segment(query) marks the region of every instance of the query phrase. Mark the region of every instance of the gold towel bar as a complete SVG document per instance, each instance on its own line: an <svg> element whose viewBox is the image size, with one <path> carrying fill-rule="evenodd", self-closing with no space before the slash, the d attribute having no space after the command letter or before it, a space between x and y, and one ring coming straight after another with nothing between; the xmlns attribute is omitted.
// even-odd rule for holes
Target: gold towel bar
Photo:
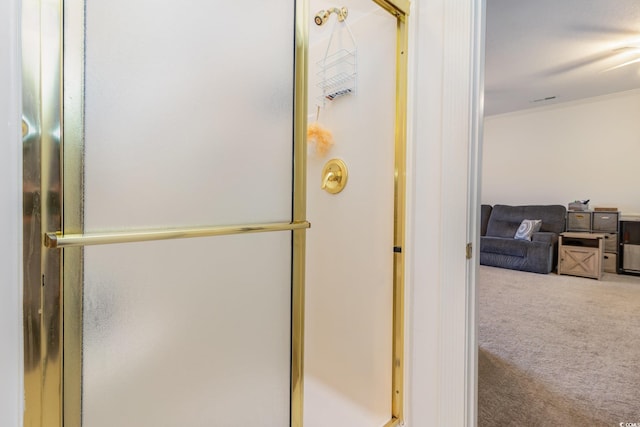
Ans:
<svg viewBox="0 0 640 427"><path fill-rule="evenodd" d="M214 236L279 231L286 231L310 228L310 224L307 220L298 222L254 224L227 226L217 226L190 228L173 228L139 231L107 232L98 233L78 234L46 233L44 237L44 245L48 248L59 248L124 243L143 242L150 241Z"/></svg>

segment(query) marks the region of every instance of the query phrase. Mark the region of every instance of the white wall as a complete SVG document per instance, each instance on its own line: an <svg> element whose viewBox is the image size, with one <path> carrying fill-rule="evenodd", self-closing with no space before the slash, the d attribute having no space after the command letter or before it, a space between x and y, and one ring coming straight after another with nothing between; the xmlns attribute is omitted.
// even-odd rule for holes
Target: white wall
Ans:
<svg viewBox="0 0 640 427"><path fill-rule="evenodd" d="M21 197L18 191L21 181L21 161L19 124L19 57L17 48L18 36L18 0L0 1L0 201L0 224L2 224L2 239L0 239L0 425L10 427L21 425L22 413L22 382L21 291L21 248L20 244L21 232Z"/></svg>
<svg viewBox="0 0 640 427"><path fill-rule="evenodd" d="M507 114L488 117L485 121L482 202L489 204L566 204L577 199L591 199L590 206L616 206L624 213L640 213L640 199L635 175L640 165L640 89L611 95Z"/></svg>

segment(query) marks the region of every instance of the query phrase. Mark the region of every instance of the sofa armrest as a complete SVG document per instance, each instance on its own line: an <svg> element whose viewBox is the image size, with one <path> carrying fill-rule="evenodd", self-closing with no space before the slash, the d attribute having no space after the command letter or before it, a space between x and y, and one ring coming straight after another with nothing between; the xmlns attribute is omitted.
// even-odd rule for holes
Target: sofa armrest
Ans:
<svg viewBox="0 0 640 427"><path fill-rule="evenodd" d="M534 242L538 242L547 243L553 246L557 245L558 239L558 234L553 232L536 232L532 234L532 241Z"/></svg>
<svg viewBox="0 0 640 427"><path fill-rule="evenodd" d="M555 251L554 246L550 241L532 241L528 248L526 260L527 270L529 271L546 274L552 271L555 265L555 257L554 255ZM549 234L555 234L554 232Z"/></svg>

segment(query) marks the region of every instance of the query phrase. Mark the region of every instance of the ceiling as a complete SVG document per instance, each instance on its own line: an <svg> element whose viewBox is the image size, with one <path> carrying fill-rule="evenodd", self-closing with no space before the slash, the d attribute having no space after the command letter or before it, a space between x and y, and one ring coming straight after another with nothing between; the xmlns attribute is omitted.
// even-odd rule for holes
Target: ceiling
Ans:
<svg viewBox="0 0 640 427"><path fill-rule="evenodd" d="M485 115L493 115L640 88L640 62L617 68L612 68L640 57L640 0L486 0L485 97Z"/></svg>

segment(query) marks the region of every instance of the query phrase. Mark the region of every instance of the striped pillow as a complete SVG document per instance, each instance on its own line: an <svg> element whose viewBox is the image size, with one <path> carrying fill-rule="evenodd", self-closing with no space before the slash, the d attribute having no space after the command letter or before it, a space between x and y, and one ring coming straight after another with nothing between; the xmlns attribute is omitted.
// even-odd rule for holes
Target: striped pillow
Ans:
<svg viewBox="0 0 640 427"><path fill-rule="evenodd" d="M542 224L542 220L536 220L524 219L520 225L514 237L516 239L523 240L527 240L531 241L532 234L540 230Z"/></svg>

